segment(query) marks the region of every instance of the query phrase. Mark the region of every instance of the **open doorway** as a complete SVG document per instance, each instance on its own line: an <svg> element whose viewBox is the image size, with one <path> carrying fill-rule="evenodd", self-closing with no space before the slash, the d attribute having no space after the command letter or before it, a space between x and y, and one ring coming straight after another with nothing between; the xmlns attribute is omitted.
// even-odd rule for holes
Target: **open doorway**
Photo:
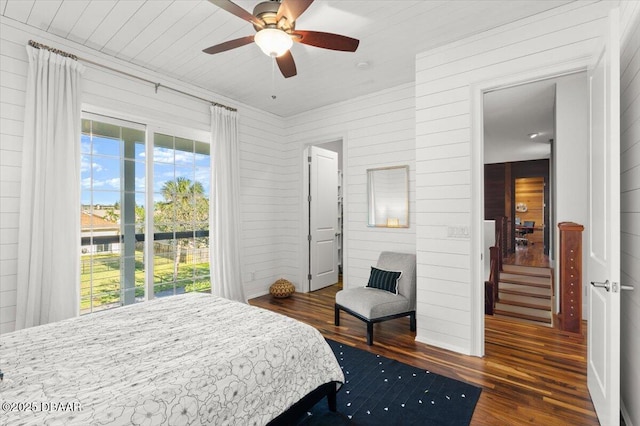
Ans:
<svg viewBox="0 0 640 426"><path fill-rule="evenodd" d="M341 138L333 141L309 146L305 149L304 155L305 169L304 191L305 207L305 226L307 230L307 277L309 291L314 291L340 282L342 269L343 237L342 239L343 218L342 163L343 159Z"/></svg>
<svg viewBox="0 0 640 426"><path fill-rule="evenodd" d="M484 205L485 233L497 233L484 236L487 242L498 240L501 269L495 293L495 315L508 319L553 326L554 314L558 312L555 296L557 283L554 255L558 250L557 223L564 221L585 223L587 207L586 172L588 163L586 158L588 119L588 90L586 72L528 83L486 92L483 97L484 165ZM585 180L571 178L572 173ZM487 268L485 278L490 276Z"/></svg>

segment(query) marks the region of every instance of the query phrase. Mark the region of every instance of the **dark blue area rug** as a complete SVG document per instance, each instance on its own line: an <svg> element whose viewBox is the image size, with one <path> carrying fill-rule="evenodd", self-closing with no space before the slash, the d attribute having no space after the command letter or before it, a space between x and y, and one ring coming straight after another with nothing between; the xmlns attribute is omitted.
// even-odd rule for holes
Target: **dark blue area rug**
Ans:
<svg viewBox="0 0 640 426"><path fill-rule="evenodd" d="M337 413L329 412L326 397L313 407L298 424L307 426L316 425L448 425L469 425L481 392L480 388L466 383L451 379L378 355L342 344L327 339L343 370L346 382L337 393Z"/></svg>

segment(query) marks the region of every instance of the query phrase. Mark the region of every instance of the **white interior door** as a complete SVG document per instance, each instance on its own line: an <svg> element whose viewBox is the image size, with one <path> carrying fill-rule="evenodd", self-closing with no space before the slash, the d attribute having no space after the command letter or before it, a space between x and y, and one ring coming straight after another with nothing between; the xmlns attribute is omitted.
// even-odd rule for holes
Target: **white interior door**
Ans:
<svg viewBox="0 0 640 426"><path fill-rule="evenodd" d="M619 59L618 10L613 10L609 18L609 29L605 36L605 42L589 72L590 90L590 170L589 239L588 246L589 254L587 274L590 284L588 292L589 309L588 316L588 386L600 423L606 425L619 424L620 414L620 219L620 189L619 90Z"/></svg>
<svg viewBox="0 0 640 426"><path fill-rule="evenodd" d="M309 167L310 173L309 180L310 208L309 206L310 219L310 292L338 282L338 251L337 247L338 225L338 153L316 147L311 147L309 156L311 159Z"/></svg>

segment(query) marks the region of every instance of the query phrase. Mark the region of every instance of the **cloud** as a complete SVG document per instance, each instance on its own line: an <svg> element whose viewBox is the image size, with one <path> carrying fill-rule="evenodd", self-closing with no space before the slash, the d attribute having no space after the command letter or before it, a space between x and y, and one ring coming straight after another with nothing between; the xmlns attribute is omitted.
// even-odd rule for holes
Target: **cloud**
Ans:
<svg viewBox="0 0 640 426"><path fill-rule="evenodd" d="M144 191L145 189L146 183L146 179L143 177L136 177L135 180L135 185L136 191Z"/></svg>
<svg viewBox="0 0 640 426"><path fill-rule="evenodd" d="M94 180L93 183L93 188L110 188L120 190L120 178L110 178L112 179L100 180Z"/></svg>
<svg viewBox="0 0 640 426"><path fill-rule="evenodd" d="M88 157L83 156L81 160L81 172L89 172L87 171L92 170L95 172L100 172L106 169L99 163L94 162L92 163L88 162Z"/></svg>

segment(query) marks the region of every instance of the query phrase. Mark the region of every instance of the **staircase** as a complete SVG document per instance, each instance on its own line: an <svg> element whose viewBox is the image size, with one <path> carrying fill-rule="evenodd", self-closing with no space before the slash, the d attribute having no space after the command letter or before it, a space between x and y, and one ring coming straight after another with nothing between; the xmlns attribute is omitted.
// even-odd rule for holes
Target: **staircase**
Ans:
<svg viewBox="0 0 640 426"><path fill-rule="evenodd" d="M551 270L547 268L530 267L504 264L503 269L500 273L498 302L496 304L494 314L498 317L505 317L525 322L548 326L552 325L551 303L552 291L552 283Z"/></svg>

